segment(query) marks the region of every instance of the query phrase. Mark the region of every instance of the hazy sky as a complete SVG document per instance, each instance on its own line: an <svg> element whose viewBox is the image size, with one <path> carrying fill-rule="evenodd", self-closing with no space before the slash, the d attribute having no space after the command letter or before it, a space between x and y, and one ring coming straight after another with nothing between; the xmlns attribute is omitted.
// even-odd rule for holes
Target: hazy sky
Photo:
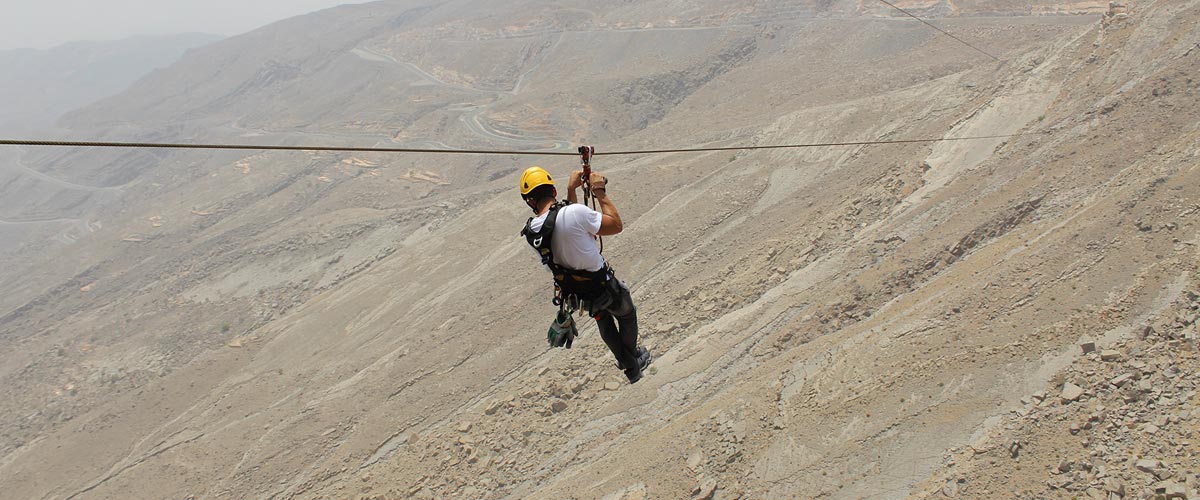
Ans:
<svg viewBox="0 0 1200 500"><path fill-rule="evenodd" d="M278 20L342 4L363 3L370 0L0 0L0 50L22 47L47 48L69 41L117 39L135 35L170 34L190 32L202 32L226 35L239 34Z"/></svg>

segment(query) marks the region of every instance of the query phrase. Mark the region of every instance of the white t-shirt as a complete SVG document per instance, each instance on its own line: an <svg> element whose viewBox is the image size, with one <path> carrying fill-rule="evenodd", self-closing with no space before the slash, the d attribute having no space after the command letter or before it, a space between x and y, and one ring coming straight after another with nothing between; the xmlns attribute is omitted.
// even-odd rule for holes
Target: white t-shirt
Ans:
<svg viewBox="0 0 1200 500"><path fill-rule="evenodd" d="M603 214L581 204L571 204L560 209L557 215L551 247L555 262L560 265L574 270L597 271L603 268L605 263L594 236L600 229ZM530 229L535 232L541 230L547 215L543 214L532 219Z"/></svg>

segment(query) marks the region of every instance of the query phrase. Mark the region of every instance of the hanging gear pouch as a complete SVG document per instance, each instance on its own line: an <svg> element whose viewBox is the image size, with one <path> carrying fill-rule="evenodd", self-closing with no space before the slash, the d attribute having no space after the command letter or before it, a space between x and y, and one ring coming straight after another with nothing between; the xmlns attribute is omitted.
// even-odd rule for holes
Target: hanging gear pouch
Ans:
<svg viewBox="0 0 1200 500"><path fill-rule="evenodd" d="M548 343L552 348L563 347L570 349L572 346L573 340L578 334L574 320L570 314L564 310L560 310L557 314L548 331L547 336Z"/></svg>

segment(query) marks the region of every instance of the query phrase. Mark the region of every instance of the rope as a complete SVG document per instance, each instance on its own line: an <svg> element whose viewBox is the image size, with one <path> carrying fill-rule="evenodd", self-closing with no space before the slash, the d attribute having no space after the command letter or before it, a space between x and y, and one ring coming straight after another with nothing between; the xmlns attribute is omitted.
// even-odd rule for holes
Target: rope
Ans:
<svg viewBox="0 0 1200 500"><path fill-rule="evenodd" d="M304 146L256 145L232 144L101 142L22 140L0 139L0 146L71 147L119 148L134 149L183 149L228 150L295 151L406 153L497 155L546 156L580 156L575 152L481 150L451 149ZM1009 138L1022 136L1047 134L1049 132L1031 132L1002 135L861 141L810 143L788 144L781 145L693 148L596 152L593 156L624 156L675 153L755 150L811 148L944 142Z"/></svg>
<svg viewBox="0 0 1200 500"><path fill-rule="evenodd" d="M350 147L257 145L229 144L200 144L116 142L48 141L21 140L0 140L0 146L83 147L145 149L182 149L300 151L355 152L420 153L453 154L521 155L566 156L578 156L578 153L560 152L485 150L446 149Z"/></svg>
<svg viewBox="0 0 1200 500"><path fill-rule="evenodd" d="M596 204L599 202L592 193L590 178L592 173L591 168L591 160L595 153L595 148L590 146L582 146L578 148L581 159L582 169L582 184L584 200L584 204L593 210L597 210ZM596 239L598 243L599 253L603 254L604 245L602 236L596 234Z"/></svg>
<svg viewBox="0 0 1200 500"><path fill-rule="evenodd" d="M969 47L997 61L1001 61L1001 59L977 47L954 35L947 32L919 17L885 0L879 0L879 1L928 26L968 47Z"/></svg>
<svg viewBox="0 0 1200 500"><path fill-rule="evenodd" d="M1031 135L1043 135L1049 132L1031 132L1013 134L922 139L879 140L865 141L812 143L760 146L747 146L677 149L601 152L596 152L594 156L623 156L647 154L684 153L693 152L710 152L752 150L810 148L871 145L925 143L993 139L1008 138Z"/></svg>

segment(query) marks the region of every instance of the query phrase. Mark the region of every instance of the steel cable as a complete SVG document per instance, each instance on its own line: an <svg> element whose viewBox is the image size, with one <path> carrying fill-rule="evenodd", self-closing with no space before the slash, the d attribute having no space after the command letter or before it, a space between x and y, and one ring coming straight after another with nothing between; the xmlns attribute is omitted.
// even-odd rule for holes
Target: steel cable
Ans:
<svg viewBox="0 0 1200 500"><path fill-rule="evenodd" d="M249 150L268 151L304 151L327 152L459 154L522 156L579 156L578 152L447 149L368 147L302 146L232 144L170 143L116 142L61 141L0 139L0 146L61 147L96 148L149 149ZM807 143L755 146L744 146L635 150L596 152L593 156L626 156L677 153L810 148L925 143L994 139L1046 134L1046 131L1000 135L884 140Z"/></svg>
<svg viewBox="0 0 1200 500"><path fill-rule="evenodd" d="M955 40L962 44L991 58L997 61L1002 61L999 57L993 55L958 37L907 11L886 0L878 0L881 2L906 15Z"/></svg>

